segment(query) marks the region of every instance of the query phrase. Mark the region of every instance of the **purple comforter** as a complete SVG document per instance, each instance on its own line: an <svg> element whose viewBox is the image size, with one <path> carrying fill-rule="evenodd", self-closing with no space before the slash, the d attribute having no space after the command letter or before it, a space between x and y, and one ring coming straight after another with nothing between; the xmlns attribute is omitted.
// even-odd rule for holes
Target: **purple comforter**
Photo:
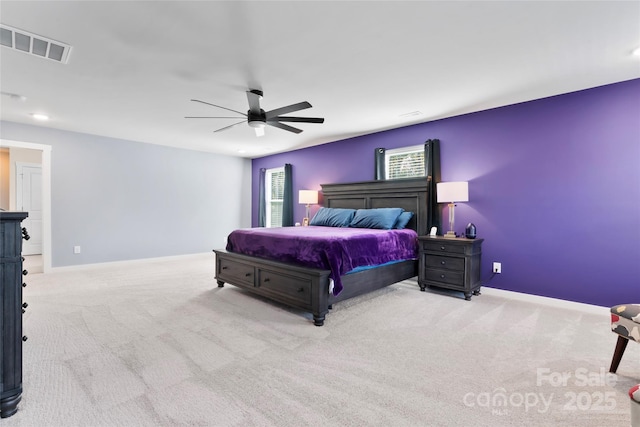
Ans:
<svg viewBox="0 0 640 427"><path fill-rule="evenodd" d="M228 237L226 250L232 252L331 271L330 277L334 280L334 295L338 295L343 288L340 277L358 267L373 266L390 262L417 258L417 233L412 229L392 230L364 229L360 228L341 228L314 226L302 227L258 228L234 230Z"/></svg>

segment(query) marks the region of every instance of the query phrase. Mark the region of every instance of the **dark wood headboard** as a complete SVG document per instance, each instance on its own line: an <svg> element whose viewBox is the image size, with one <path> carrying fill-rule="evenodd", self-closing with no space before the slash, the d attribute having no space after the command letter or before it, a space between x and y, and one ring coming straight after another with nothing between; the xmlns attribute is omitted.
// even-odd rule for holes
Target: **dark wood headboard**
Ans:
<svg viewBox="0 0 640 427"><path fill-rule="evenodd" d="M427 235L427 196L428 190L426 177L406 179L371 181L341 184L321 184L324 203L324 207L361 209L399 207L407 211L414 212L414 216L407 226L417 231L419 235Z"/></svg>

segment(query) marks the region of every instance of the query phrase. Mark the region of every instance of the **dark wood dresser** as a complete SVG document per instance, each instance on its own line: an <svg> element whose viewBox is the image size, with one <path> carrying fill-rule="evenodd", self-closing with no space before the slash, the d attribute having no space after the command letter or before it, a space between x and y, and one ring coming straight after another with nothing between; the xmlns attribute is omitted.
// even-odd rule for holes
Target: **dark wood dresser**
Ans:
<svg viewBox="0 0 640 427"><path fill-rule="evenodd" d="M26 229L21 228L21 223L29 214L25 212L11 212L1 211L0 216L0 327L1 334L0 342L0 418L8 418L15 413L22 394L22 342L27 340L22 334L22 314L28 304L22 302L22 288L27 285L23 282L23 276L27 274L27 270L23 270L22 245L22 239L29 239Z"/></svg>
<svg viewBox="0 0 640 427"><path fill-rule="evenodd" d="M463 292L466 300L470 300L472 295L478 295L481 285L480 273L481 259L481 247L484 239L446 238L439 236L419 236L419 271L418 282L422 291L431 286L456 290Z"/></svg>

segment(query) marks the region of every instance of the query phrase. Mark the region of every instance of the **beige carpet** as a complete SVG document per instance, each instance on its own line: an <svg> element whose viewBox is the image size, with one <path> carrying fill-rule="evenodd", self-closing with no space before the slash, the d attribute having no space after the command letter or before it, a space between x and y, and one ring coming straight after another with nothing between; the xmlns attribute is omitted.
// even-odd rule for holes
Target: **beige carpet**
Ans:
<svg viewBox="0 0 640 427"><path fill-rule="evenodd" d="M609 330L608 309L543 300L530 302L514 294L488 289L468 303L458 293L421 292L412 279L374 293L335 305L323 327L312 326L311 315L270 303L229 285L219 289L214 282L213 255L205 254L179 258L96 266L28 276L25 300L29 303L23 326L28 339L24 346L24 395L17 414L0 422L3 427L66 426L401 426L630 425L628 389L640 380L640 345L630 344L616 376L606 375L616 338Z"/></svg>

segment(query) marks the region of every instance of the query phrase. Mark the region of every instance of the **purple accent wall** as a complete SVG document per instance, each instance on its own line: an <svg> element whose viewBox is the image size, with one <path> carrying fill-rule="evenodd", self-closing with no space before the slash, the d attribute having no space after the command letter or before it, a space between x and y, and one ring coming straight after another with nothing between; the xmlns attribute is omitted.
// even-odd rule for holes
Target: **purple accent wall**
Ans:
<svg viewBox="0 0 640 427"><path fill-rule="evenodd" d="M394 148L420 144L432 137L441 140L442 181L469 181L469 203L458 203L456 210L456 231L461 232L469 221L477 225L478 237L483 238L482 277L489 278L493 261L502 262L502 274L494 277L485 286L603 306L640 301L640 79L628 81L533 101L391 130L252 160L252 225L257 226L258 170L291 163L293 167L294 198L296 202L298 189L320 189L320 184L373 180L375 147ZM304 206L295 203L296 222L304 216Z"/></svg>

